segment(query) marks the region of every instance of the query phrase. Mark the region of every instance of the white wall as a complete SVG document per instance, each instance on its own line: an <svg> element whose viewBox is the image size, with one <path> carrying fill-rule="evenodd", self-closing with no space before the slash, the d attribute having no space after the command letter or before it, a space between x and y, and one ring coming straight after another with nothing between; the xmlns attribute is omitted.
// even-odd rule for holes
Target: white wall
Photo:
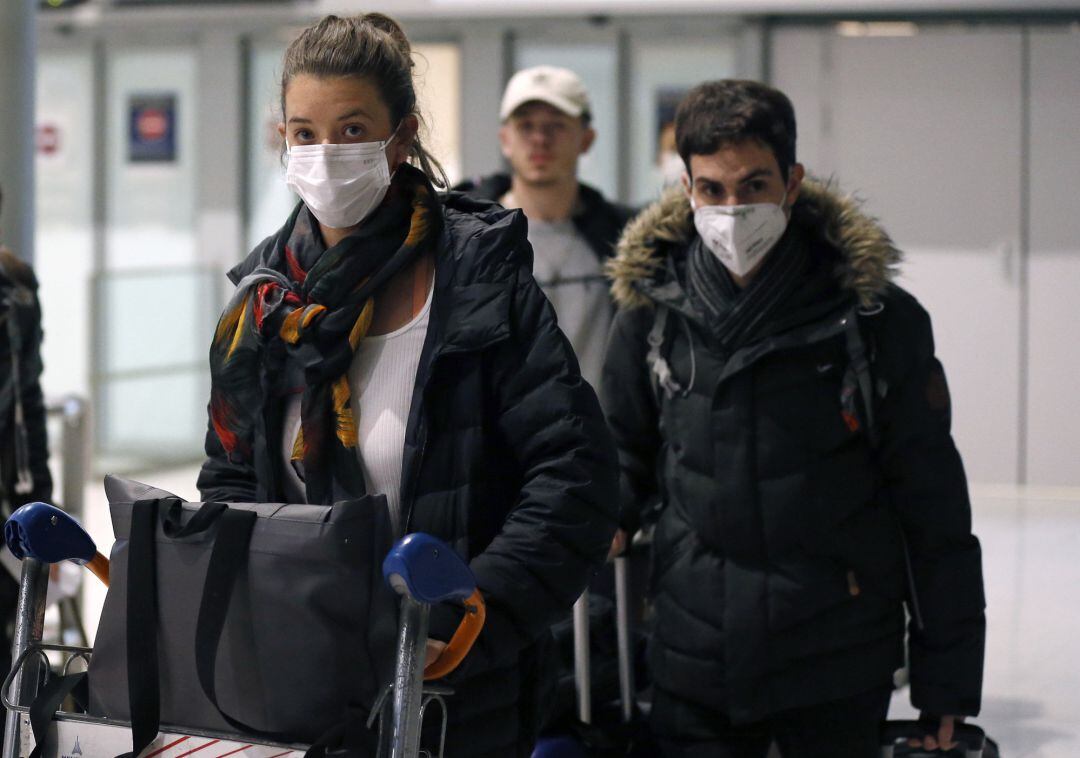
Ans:
<svg viewBox="0 0 1080 758"><path fill-rule="evenodd" d="M1072 189L1080 164L1080 141L1075 130L1080 72L1080 35L1067 27L1032 35L1029 68L1024 28L1019 25L973 26L920 24L915 35L895 37L846 37L829 26L779 28L773 38L773 82L793 98L800 124L799 155L811 172L837 179L841 187L866 198L865 210L878 217L907 255L899 283L918 297L932 315L938 354L945 366L953 398L954 435L971 479L980 482L1080 485L1080 404L1070 398L1071 386L1080 374L1080 354L1069 318L1080 278L1080 234Z"/></svg>
<svg viewBox="0 0 1080 758"><path fill-rule="evenodd" d="M1080 27L1036 28L1031 32L1030 211L1030 330L1028 387L1028 473L1030 481L1049 485L1080 484L1080 397L1076 388L1080 375L1080 337L1075 333L1080 316L1077 304L1080 291L1080 209L1076 191L1080 177Z"/></svg>

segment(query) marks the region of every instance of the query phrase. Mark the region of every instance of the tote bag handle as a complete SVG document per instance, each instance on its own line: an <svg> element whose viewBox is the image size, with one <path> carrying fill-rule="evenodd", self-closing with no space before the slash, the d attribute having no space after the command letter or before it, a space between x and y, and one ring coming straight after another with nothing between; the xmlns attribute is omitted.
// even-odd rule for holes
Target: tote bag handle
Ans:
<svg viewBox="0 0 1080 758"><path fill-rule="evenodd" d="M196 630L196 663L199 680L205 694L224 719L236 728L271 739L282 739L283 735L256 730L225 714L218 704L214 679L218 647L236 578L247 562L250 539L257 515L254 511L231 509L224 503L204 503L186 523L182 521L183 501L178 498L138 501L133 504L130 533L127 608L127 646L129 703L132 727L132 751L117 758L136 758L157 736L160 725L160 686L157 639L158 608L157 597L156 525L163 503L169 506L161 516L164 534L172 539L181 539L208 531L215 524L219 524L214 540L203 590Z"/></svg>

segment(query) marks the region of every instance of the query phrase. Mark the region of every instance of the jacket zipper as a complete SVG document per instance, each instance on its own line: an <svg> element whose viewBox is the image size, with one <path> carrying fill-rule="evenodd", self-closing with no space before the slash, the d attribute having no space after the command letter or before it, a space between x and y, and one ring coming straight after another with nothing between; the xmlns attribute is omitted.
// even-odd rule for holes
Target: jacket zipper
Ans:
<svg viewBox="0 0 1080 758"><path fill-rule="evenodd" d="M401 503L403 515L401 523L401 534L397 535L399 538L409 533L415 501L417 484L421 471L429 434L428 428L427 409L428 401L427 396L436 365L440 357L441 347L435 347L418 396L419 408L417 418L419 445L417 455L408 480L403 482Z"/></svg>
<svg viewBox="0 0 1080 758"><path fill-rule="evenodd" d="M428 426L424 415L426 400L426 386L421 396L420 438L420 445L415 463L413 475L409 481L409 495L402 525L402 533L398 537L408 534L415 501L416 484L419 477L427 444L428 432Z"/></svg>

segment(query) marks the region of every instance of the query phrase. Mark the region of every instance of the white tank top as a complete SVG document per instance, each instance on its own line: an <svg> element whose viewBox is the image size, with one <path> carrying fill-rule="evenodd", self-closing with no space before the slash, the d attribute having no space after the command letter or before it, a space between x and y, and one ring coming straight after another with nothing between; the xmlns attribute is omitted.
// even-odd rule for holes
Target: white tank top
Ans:
<svg viewBox="0 0 1080 758"><path fill-rule="evenodd" d="M400 501L404 440L420 356L427 333L434 286L430 286L427 299L420 313L409 323L388 334L365 337L356 353L348 373L351 389L351 404L358 431L357 453L363 470L368 494L386 494L395 535L403 528ZM304 502L304 486L291 463L293 443L300 428L300 394L295 394L288 400L283 427L282 451L285 457L285 489L287 498L295 502Z"/></svg>

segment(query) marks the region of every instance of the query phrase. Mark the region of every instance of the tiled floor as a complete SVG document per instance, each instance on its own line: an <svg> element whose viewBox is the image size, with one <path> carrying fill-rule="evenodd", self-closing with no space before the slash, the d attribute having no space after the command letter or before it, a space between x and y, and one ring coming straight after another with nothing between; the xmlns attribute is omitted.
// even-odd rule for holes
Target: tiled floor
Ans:
<svg viewBox="0 0 1080 758"><path fill-rule="evenodd" d="M975 529L982 541L988 601L988 638L983 713L976 721L998 740L1006 758L1074 758L1080 755L1080 490L1041 490L974 486ZM102 487L94 486L87 490L87 527L101 546L107 547L112 536ZM185 468L135 477L194 500L196 468ZM86 617L89 625L97 618L105 592L95 582L86 587ZM912 714L905 690L894 696L893 717L902 718Z"/></svg>

